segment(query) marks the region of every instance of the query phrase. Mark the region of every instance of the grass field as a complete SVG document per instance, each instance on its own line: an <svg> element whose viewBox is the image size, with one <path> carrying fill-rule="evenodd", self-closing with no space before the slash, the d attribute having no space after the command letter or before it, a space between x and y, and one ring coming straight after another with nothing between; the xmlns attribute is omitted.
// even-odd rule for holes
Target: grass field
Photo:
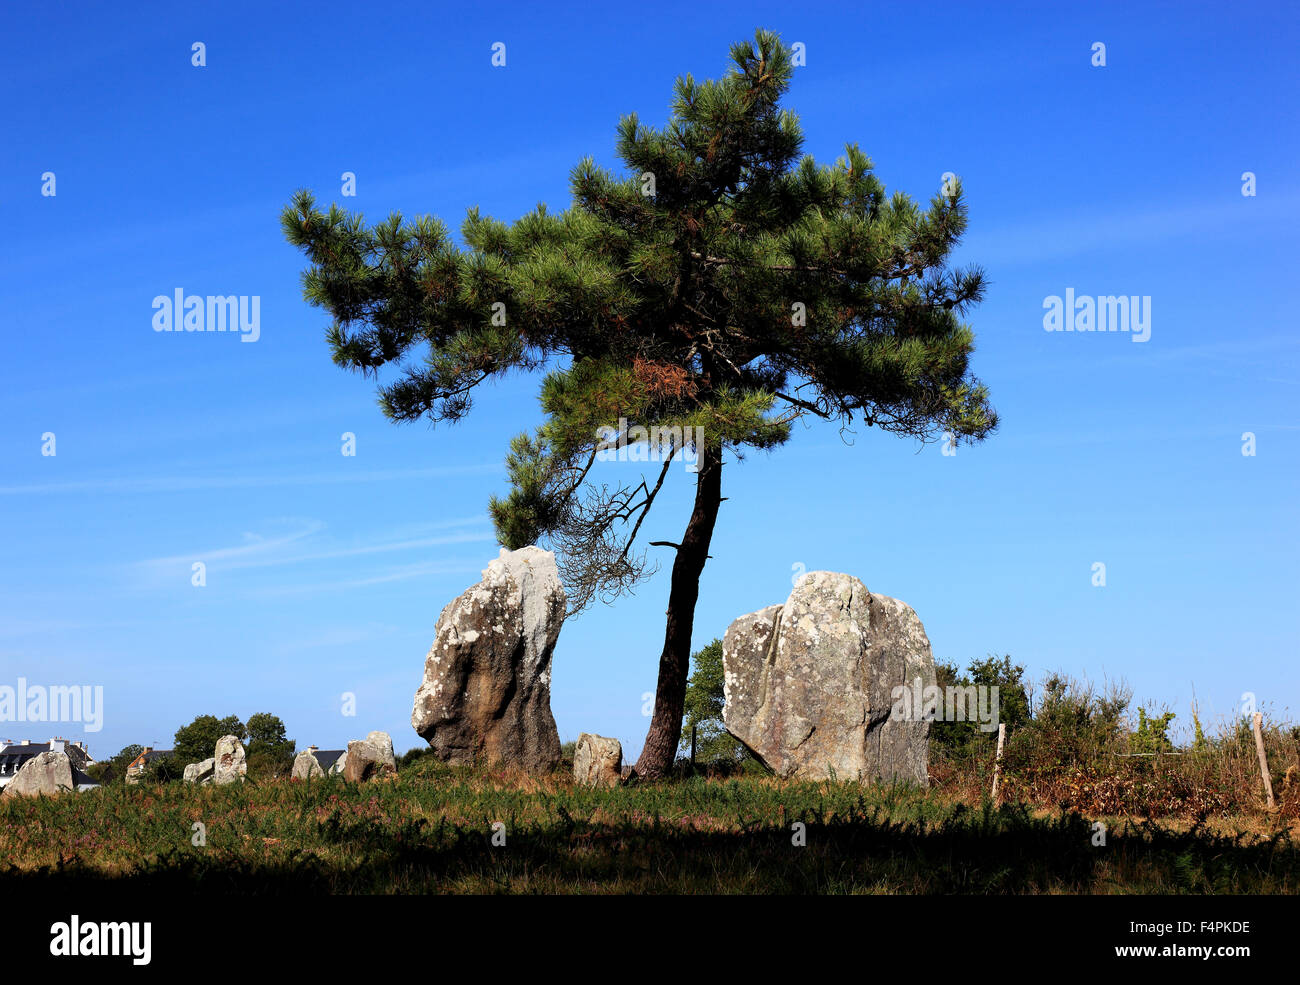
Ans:
<svg viewBox="0 0 1300 985"><path fill-rule="evenodd" d="M1236 819L1133 821L963 800L937 790L783 781L764 777L694 778L601 791L577 788L563 775L545 778L449 768L425 759L390 780L353 786L335 777L309 783L281 780L216 788L179 784L116 785L58 798L0 799L0 854L6 891L125 889L213 893L1221 893L1293 893L1300 890L1300 853L1295 822L1260 814ZM505 845L491 843L493 822L503 823ZM1107 825L1105 846L1096 845L1096 819ZM806 846L795 846L796 821L805 825Z"/></svg>

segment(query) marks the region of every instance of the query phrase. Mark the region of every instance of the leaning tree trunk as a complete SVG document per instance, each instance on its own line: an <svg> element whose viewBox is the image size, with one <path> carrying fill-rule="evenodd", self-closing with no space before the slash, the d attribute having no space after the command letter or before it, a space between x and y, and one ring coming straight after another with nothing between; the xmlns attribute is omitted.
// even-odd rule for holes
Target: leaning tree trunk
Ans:
<svg viewBox="0 0 1300 985"><path fill-rule="evenodd" d="M699 471L693 512L677 552L672 572L664 645L660 660L652 721L635 772L642 778L660 778L670 773L680 740L689 666L694 614L699 591L699 582L706 560L721 499L721 477L722 463L720 449L701 447L699 451Z"/></svg>

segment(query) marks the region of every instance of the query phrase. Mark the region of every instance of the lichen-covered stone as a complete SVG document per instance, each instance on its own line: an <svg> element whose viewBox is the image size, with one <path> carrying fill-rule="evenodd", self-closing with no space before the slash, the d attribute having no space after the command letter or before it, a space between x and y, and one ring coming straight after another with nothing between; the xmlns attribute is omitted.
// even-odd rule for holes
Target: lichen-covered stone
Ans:
<svg viewBox="0 0 1300 985"><path fill-rule="evenodd" d="M622 781L622 753L620 740L582 732L577 740L574 757L574 777L577 784L596 787L614 787Z"/></svg>
<svg viewBox="0 0 1300 985"><path fill-rule="evenodd" d="M780 776L846 780L897 779L928 785L928 721L893 715L896 687L935 684L935 670L929 642L916 612L898 600L870 593L858 578L834 572L810 572L801 577L787 601L738 618L727 630L723 643L725 718L726 729Z"/></svg>
<svg viewBox="0 0 1300 985"><path fill-rule="evenodd" d="M371 731L365 740L349 741L343 771L344 779L353 782L363 782L381 777L395 775L397 770L392 740L388 733L380 731Z"/></svg>
<svg viewBox="0 0 1300 985"><path fill-rule="evenodd" d="M239 739L233 735L225 735L218 740L215 749L212 781L214 785L225 785L243 781L247 773L247 767L245 750Z"/></svg>
<svg viewBox="0 0 1300 985"><path fill-rule="evenodd" d="M54 750L37 754L25 762L4 789L5 796L49 796L74 789L71 760L66 753Z"/></svg>
<svg viewBox="0 0 1300 985"><path fill-rule="evenodd" d="M183 782L206 785L212 783L215 764L215 758L210 758L197 763L192 763L185 766L183 773Z"/></svg>
<svg viewBox="0 0 1300 985"><path fill-rule="evenodd" d="M503 549L482 573L484 578L442 609L432 646L426 657L423 682L415 695L411 724L440 758L453 765L502 764L534 771L551 771L560 760L560 741L550 706L551 659L565 615L566 600L553 554L532 546L511 552Z"/></svg>
<svg viewBox="0 0 1300 985"><path fill-rule="evenodd" d="M292 766L291 775L292 779L305 780L316 778L323 778L325 774L314 754L308 750L304 750L297 753Z"/></svg>

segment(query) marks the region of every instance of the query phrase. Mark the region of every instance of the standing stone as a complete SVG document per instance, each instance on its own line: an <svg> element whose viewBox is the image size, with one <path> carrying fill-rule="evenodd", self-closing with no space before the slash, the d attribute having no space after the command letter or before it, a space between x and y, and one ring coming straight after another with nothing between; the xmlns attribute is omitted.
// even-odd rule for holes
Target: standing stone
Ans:
<svg viewBox="0 0 1300 985"><path fill-rule="evenodd" d="M225 785L243 780L247 772L247 767L244 747L235 735L227 735L219 739L215 747L212 783L216 785Z"/></svg>
<svg viewBox="0 0 1300 985"><path fill-rule="evenodd" d="M621 782L622 768L622 757L621 744L618 739L583 733L577 739L574 757L574 777L577 784L596 787L615 787Z"/></svg>
<svg viewBox="0 0 1300 985"><path fill-rule="evenodd" d="M349 741L343 775L345 779L352 782L359 782L396 774L396 762L391 738L387 732L373 731L368 734L366 740Z"/></svg>
<svg viewBox="0 0 1300 985"><path fill-rule="evenodd" d="M183 772L183 782L207 785L212 782L216 760L213 757L198 763L187 764Z"/></svg>
<svg viewBox="0 0 1300 985"><path fill-rule="evenodd" d="M426 658L424 679L415 696L412 725L441 759L453 765L502 764L532 771L550 771L560 762L560 741L550 706L551 659L565 615L566 600L553 553L529 546L513 552L505 550L483 572L483 579L445 607L437 623L434 642Z"/></svg>
<svg viewBox="0 0 1300 985"><path fill-rule="evenodd" d="M326 776L325 773L313 753L307 750L302 750L296 756L292 766L291 775L292 779L305 780Z"/></svg>
<svg viewBox="0 0 1300 985"><path fill-rule="evenodd" d="M71 761L66 753L52 750L40 753L25 762L5 788L4 793L8 796L32 796L53 795L66 790L74 790Z"/></svg>
<svg viewBox="0 0 1300 985"><path fill-rule="evenodd" d="M728 629L723 640L724 718L726 729L780 776L814 779L867 780L906 780L928 787L928 721L915 714L898 712L900 687L923 689L936 683L934 663L928 638L916 613L902 601L870 593L859 579L845 574L818 571L802 576L784 605L775 605L736 619Z"/></svg>

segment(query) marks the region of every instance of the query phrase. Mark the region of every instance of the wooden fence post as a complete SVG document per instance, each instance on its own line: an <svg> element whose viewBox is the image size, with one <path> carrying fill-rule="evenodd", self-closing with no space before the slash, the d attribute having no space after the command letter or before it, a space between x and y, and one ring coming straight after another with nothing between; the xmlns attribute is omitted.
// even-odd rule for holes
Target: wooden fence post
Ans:
<svg viewBox="0 0 1300 985"><path fill-rule="evenodd" d="M1262 732L1262 713L1256 712L1253 718L1253 729L1259 763L1267 800L1267 805L1270 810L1275 809L1275 801L1268 766Z"/></svg>
<svg viewBox="0 0 1300 985"><path fill-rule="evenodd" d="M998 730L998 737L995 762L995 766L992 785L992 798L995 804L998 800L1001 776L1001 770L1006 734L1006 723L999 723Z"/></svg>

